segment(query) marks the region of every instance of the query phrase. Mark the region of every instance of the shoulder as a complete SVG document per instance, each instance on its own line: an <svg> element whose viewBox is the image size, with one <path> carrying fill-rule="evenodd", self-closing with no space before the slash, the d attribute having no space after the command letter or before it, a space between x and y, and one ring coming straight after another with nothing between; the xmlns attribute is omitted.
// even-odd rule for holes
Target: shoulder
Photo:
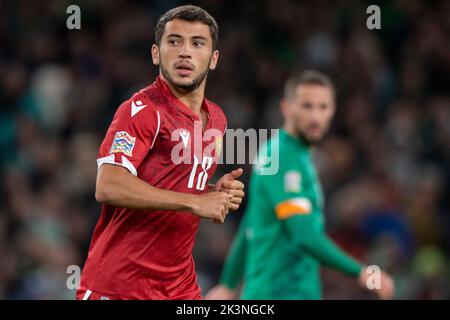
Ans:
<svg viewBox="0 0 450 320"><path fill-rule="evenodd" d="M154 119L154 121L160 122L162 118L164 113L161 107L152 97L153 96L147 94L147 89L152 86L149 86L135 93L121 104L117 110L115 118L125 120L131 123L152 123Z"/></svg>
<svg viewBox="0 0 450 320"><path fill-rule="evenodd" d="M270 138L260 145L255 159L254 160L253 172L255 175L262 176L264 180L271 180L283 177L284 173L292 171L303 171L303 164L300 160L299 156L293 148L288 144L284 143L278 132Z"/></svg>
<svg viewBox="0 0 450 320"><path fill-rule="evenodd" d="M154 106L154 108L160 108L160 109L167 104L167 100L158 85L155 82L135 93L134 96L138 97L142 99L148 104Z"/></svg>

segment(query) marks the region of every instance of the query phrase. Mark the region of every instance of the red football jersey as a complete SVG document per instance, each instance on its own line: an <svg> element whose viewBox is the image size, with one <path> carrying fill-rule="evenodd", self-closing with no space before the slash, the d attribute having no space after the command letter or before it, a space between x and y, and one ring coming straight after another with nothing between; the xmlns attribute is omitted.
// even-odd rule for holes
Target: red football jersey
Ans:
<svg viewBox="0 0 450 320"><path fill-rule="evenodd" d="M80 288L77 293L77 299L88 298L89 294L107 299L201 299L201 292L197 282L192 252L200 218L190 213L181 211L150 211L136 210L103 205L101 215L95 228L86 262L82 274ZM215 171L222 145L222 138L226 128L226 118L219 106L205 99L202 106L208 117L207 125L204 130L199 116L177 99L165 82L159 76L154 83L135 94L118 108L99 151L97 162L99 167L106 163L119 165L128 169L130 173L156 187L186 193L201 194L206 192L208 181Z"/></svg>

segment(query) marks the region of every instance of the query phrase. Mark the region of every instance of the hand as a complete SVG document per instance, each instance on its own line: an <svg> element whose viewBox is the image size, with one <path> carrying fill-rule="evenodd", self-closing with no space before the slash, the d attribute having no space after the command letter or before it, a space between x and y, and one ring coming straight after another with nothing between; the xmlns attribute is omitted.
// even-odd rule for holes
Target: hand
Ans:
<svg viewBox="0 0 450 320"><path fill-rule="evenodd" d="M379 281L379 288L373 288L373 289L369 286L372 282L375 284L377 283L376 278L377 274L369 270L368 271L368 267L364 267L359 275L358 282L364 289L373 290L377 294L380 299L385 300L392 299L394 295L395 291L395 285L393 280L391 276L382 270L379 275L380 276Z"/></svg>
<svg viewBox="0 0 450 320"><path fill-rule="evenodd" d="M227 288L226 286L221 285L217 285L210 290L209 290L207 294L205 295L204 300L232 300L236 298L236 291L232 289Z"/></svg>
<svg viewBox="0 0 450 320"><path fill-rule="evenodd" d="M234 211L238 210L239 207L245 194L243 190L245 185L240 181L235 179L240 178L244 169L240 168L233 171L222 176L217 182L215 186L215 191L222 191L232 195L229 210Z"/></svg>
<svg viewBox="0 0 450 320"><path fill-rule="evenodd" d="M226 216L229 211L230 201L232 196L224 192L209 192L209 193L194 196L194 203L192 206L192 213L201 217L202 218L213 219L217 223L224 223Z"/></svg>

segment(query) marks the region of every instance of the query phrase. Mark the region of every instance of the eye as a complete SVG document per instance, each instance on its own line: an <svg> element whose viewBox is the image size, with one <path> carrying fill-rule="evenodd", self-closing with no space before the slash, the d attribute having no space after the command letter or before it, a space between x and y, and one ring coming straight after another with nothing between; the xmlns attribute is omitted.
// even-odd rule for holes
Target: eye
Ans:
<svg viewBox="0 0 450 320"><path fill-rule="evenodd" d="M301 104L301 108L309 110L312 109L312 104L308 102L303 103Z"/></svg>
<svg viewBox="0 0 450 320"><path fill-rule="evenodd" d="M168 40L169 44L173 45L177 45L181 42L178 40L174 39L170 39Z"/></svg>
<svg viewBox="0 0 450 320"><path fill-rule="evenodd" d="M205 43L201 41L193 41L193 43L192 43L194 47L200 47L205 45Z"/></svg>

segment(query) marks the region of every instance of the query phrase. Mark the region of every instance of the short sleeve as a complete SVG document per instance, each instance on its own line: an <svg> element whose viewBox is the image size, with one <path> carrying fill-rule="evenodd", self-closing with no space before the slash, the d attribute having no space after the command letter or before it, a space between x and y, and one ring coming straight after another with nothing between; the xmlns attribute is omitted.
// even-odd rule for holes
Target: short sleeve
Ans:
<svg viewBox="0 0 450 320"><path fill-rule="evenodd" d="M137 169L148 153L153 147L161 126L161 116L159 111L156 107L145 103L144 99L135 98L124 102L118 109L115 114L112 122L100 147L97 159L97 164L98 168L105 163L119 165L124 167L130 171L134 176L137 176Z"/></svg>

